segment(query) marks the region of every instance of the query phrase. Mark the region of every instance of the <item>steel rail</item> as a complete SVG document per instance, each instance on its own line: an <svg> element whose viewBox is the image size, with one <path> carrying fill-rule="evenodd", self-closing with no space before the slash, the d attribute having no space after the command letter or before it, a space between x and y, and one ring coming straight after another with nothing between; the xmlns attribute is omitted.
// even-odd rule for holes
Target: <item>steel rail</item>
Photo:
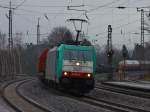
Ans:
<svg viewBox="0 0 150 112"><path fill-rule="evenodd" d="M127 112L131 111L131 109L127 109L127 108L121 105L118 105L107 101L101 100L99 100L95 98L93 98L87 95L79 96L73 95L64 91L65 92L59 92L59 94L60 94L75 100L89 104L93 106L95 106L99 108L104 108L102 109L110 110L116 112ZM132 108L132 112L136 112L138 111L133 111L133 110ZM56 91L55 89L54 91Z"/></svg>
<svg viewBox="0 0 150 112"><path fill-rule="evenodd" d="M90 97L90 96L86 96L87 97L87 99L90 99L97 102L101 102L106 104L109 105L110 107L107 107L110 108L111 110L113 109L116 111L118 111L118 112L149 112L148 110L140 109L141 108L131 107L131 106L127 106L127 105L119 104L119 103L114 103L114 102L106 101L107 100L97 99L98 98ZM119 109L122 109L119 111ZM113 108L111 109L111 108ZM118 109L118 108L120 108ZM116 109L116 110L115 110Z"/></svg>
<svg viewBox="0 0 150 112"><path fill-rule="evenodd" d="M18 90L21 85L28 82L29 81L33 80L33 78L31 79L32 78L28 78L24 79L15 81L13 81L4 86L2 90L2 95L4 99L12 108L18 112L52 112L52 111L45 108L41 105L26 97L22 97L24 96L20 94Z"/></svg>
<svg viewBox="0 0 150 112"><path fill-rule="evenodd" d="M134 90L127 90L123 88L120 88L112 87L104 85L99 85L101 86L97 86L95 87L96 91L108 91L116 93L119 93L127 95L132 96L143 98L150 98L150 94L142 92L141 92ZM114 105L128 109L133 111L142 112L150 112L148 110L140 109L142 108L132 107L130 106L117 103L110 102L105 100L98 99L93 97L89 97L98 101L105 102L105 103Z"/></svg>
<svg viewBox="0 0 150 112"><path fill-rule="evenodd" d="M149 94L150 91L136 88L134 89L130 87L119 86L115 85L116 86L112 85L109 84L110 85L106 84L99 84L101 85L96 85L95 89L96 88L97 89L101 89L109 91L123 94L127 95L134 96L142 98L150 99L150 92Z"/></svg>

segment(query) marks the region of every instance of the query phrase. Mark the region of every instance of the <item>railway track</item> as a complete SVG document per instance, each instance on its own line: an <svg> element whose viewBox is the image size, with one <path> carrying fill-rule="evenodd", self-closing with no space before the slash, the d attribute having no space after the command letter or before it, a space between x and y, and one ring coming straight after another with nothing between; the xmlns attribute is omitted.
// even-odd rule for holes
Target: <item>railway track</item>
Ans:
<svg viewBox="0 0 150 112"><path fill-rule="evenodd" d="M65 91L59 91L60 92L56 94L61 95L77 101L82 102L88 104L92 106L97 106L95 107L101 108L112 111L113 112L138 112L136 111L132 111L123 107L120 107L120 105L116 105L112 103L100 100L98 100L94 98L87 96L83 95L85 96L79 96L77 95L76 97L75 93L73 96L69 91L69 93ZM51 88L51 92L52 91L56 92L58 90L55 90Z"/></svg>
<svg viewBox="0 0 150 112"><path fill-rule="evenodd" d="M128 112L132 111L126 108L124 108L119 105L115 105L112 103L100 100L98 100L98 99L87 96L83 97L85 98L79 99L82 101L89 104L102 108L116 112ZM131 112L135 112L137 111L133 111Z"/></svg>
<svg viewBox="0 0 150 112"><path fill-rule="evenodd" d="M116 112L150 112L150 111L138 108L134 107L132 107L125 105L112 102L104 100L99 99L92 97L87 96L83 99L81 100L84 100L86 102L90 103L90 104L105 108Z"/></svg>
<svg viewBox="0 0 150 112"><path fill-rule="evenodd" d="M65 94L65 96L66 96L68 97L76 100L82 102L95 106L99 108L101 108L112 111L117 112L150 112L150 111L144 110L139 108L127 106L128 105L119 104L104 100L99 99L86 95L85 95L82 97L77 97L69 94ZM64 95L64 93L60 93L62 94Z"/></svg>
<svg viewBox="0 0 150 112"><path fill-rule="evenodd" d="M18 81L14 81L10 83L9 83L3 87L3 93L2 93L4 100L18 112L51 112L53 111L49 110L41 105L26 97L20 94L18 90L19 86L23 84L28 82L29 81L33 80L34 79L25 78L27 79L23 79Z"/></svg>
<svg viewBox="0 0 150 112"><path fill-rule="evenodd" d="M61 91L53 89L54 88L49 88L50 90L56 92L54 91L59 91L59 93L56 93L63 96L68 97L75 100L89 104L95 106L99 108L104 108L104 109L116 112L149 112L149 111L134 107L126 106L128 105L119 104L104 100L99 99L86 95L82 97L77 97L74 95L72 95L72 94L65 91Z"/></svg>
<svg viewBox="0 0 150 112"><path fill-rule="evenodd" d="M116 86L112 86L108 85L110 86L102 84L100 85L95 87L96 90L98 91L102 91L104 90L112 92L119 93L127 95L134 96L142 98L146 98L146 99L148 98L149 100L150 96L150 95L147 91L147 93L140 91L128 89L118 87L118 89ZM145 110L140 108L134 107L133 107L126 105L115 103L104 100L99 99L89 96L91 97L87 96L88 98L98 101L103 102L107 104L113 105L117 107L121 107L125 109L128 109L129 111L130 112L130 111L132 112L136 111L134 112L150 112L149 110Z"/></svg>
<svg viewBox="0 0 150 112"><path fill-rule="evenodd" d="M6 85L5 86L3 89L3 96L6 101L18 112L54 112L54 110L49 110L41 105L35 102L29 98L26 98L28 97L22 95L18 90L21 85L28 82L29 81L34 80L32 79L26 78L21 80L12 82ZM102 108L116 112L149 112L149 111L136 108L131 107L124 105L113 103L108 101L102 100L95 98L87 96L81 97L77 97L70 95L65 95L68 97L72 98L81 102L87 103L91 105L96 106L100 108Z"/></svg>
<svg viewBox="0 0 150 112"><path fill-rule="evenodd" d="M127 95L134 96L142 98L150 99L150 95L149 91L144 90L146 91L144 91L140 89L138 91L137 87L136 89L134 89L127 87L116 86L104 84L98 84L100 85L96 85L95 89L99 90L100 89L109 91L123 94Z"/></svg>

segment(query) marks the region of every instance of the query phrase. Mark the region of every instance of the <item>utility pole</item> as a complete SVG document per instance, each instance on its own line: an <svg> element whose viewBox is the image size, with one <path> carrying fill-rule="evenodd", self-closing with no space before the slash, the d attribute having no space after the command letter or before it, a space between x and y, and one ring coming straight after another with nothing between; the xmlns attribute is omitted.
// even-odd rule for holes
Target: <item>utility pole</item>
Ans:
<svg viewBox="0 0 150 112"><path fill-rule="evenodd" d="M10 1L9 14L9 19L8 17L9 21L9 38L8 39L9 47L10 51L13 47L13 43L12 30L12 12L11 1Z"/></svg>
<svg viewBox="0 0 150 112"><path fill-rule="evenodd" d="M107 46L107 50L108 64L110 65L111 69L111 73L109 79L112 80L113 78L113 73L112 60L113 55L112 42L112 29L111 25L108 25L108 35Z"/></svg>
<svg viewBox="0 0 150 112"><path fill-rule="evenodd" d="M12 3L11 5L11 0L10 1L8 9L9 7L8 21L9 19L9 36L8 40L9 54L9 63L8 61L7 66L9 66L9 74L11 74L12 78L14 77L14 73L15 69L14 66L15 60L12 59L14 59L14 55L12 50L13 48L13 43L12 30L12 5L11 7Z"/></svg>
<svg viewBox="0 0 150 112"><path fill-rule="evenodd" d="M40 23L39 25L40 18L38 18L37 31L37 45L41 44L40 43Z"/></svg>
<svg viewBox="0 0 150 112"><path fill-rule="evenodd" d="M14 8L12 7L11 0L10 0L9 5L9 7L2 7L5 8L9 9L9 14L8 15L6 14L7 19L8 17L9 23L9 29L8 30L9 34L8 41L9 53L9 57L7 63L6 61L8 69L8 74L12 74L12 77L13 79L16 72L16 68L17 70L16 65L16 60L17 56L16 58L15 53L13 49L13 43L12 28L12 10L15 10L21 6L22 6L25 1L22 1L19 5Z"/></svg>
<svg viewBox="0 0 150 112"><path fill-rule="evenodd" d="M9 15L7 16L6 14L6 16L9 20L9 34L8 43L9 45L8 44L10 51L13 47L13 43L12 30L12 9L15 10L21 6L22 6L25 1L22 1L19 5L14 8L12 8L11 0L10 1L9 7L2 7L4 8L8 8L9 10Z"/></svg>

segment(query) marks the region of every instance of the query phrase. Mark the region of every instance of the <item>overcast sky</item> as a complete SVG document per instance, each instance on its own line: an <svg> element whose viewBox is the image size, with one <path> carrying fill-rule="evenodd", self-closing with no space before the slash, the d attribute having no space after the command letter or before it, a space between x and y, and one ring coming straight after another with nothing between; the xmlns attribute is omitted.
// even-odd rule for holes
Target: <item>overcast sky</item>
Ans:
<svg viewBox="0 0 150 112"><path fill-rule="evenodd" d="M83 29L86 34L90 40L98 40L97 43L101 45L101 46L105 44L106 44L107 36L107 28L109 24L112 25L113 30L113 34L112 36L113 40L113 44L117 47L119 47L123 45L121 44L126 44L128 46L133 47L135 43L139 43L140 41L140 35L133 33L140 33L140 12L137 12L136 6L137 7L149 7L150 5L150 0L26 0L25 3L13 12L13 33L18 32L23 32L24 36L24 41L27 42L31 42L35 43L36 41L36 32L37 18L40 17L41 34L46 34L41 37L41 38L45 38L46 35L47 37L47 33L50 33L51 29L58 26L66 26L72 30L73 32L74 30L73 25L70 23L66 22L67 19L72 18L81 18L86 19L86 17L83 13L85 12L81 11L75 11L67 10L68 5L72 6L77 5L85 5L84 7L80 7L75 9L84 10L88 11L87 15L89 19L89 24L85 24ZM5 15L8 13L8 9L6 9L0 8L0 30L3 32L8 33L8 20ZM3 6L9 6L9 1L11 0L0 0L0 5ZM12 0L12 4L14 8L24 0ZM125 6L128 8L124 9L121 9L115 8L119 6ZM150 36L146 36L145 41L148 41ZM45 19L45 14L49 18ZM149 9L144 9L147 10ZM28 36L27 34L28 31Z"/></svg>

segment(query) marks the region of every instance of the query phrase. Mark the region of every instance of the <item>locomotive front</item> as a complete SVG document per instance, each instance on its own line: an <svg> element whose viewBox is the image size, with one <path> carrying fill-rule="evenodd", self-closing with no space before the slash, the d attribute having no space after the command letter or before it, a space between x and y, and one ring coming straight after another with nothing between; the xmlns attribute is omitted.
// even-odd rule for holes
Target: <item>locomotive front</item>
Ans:
<svg viewBox="0 0 150 112"><path fill-rule="evenodd" d="M85 92L87 92L94 88L94 82L96 59L95 55L95 51L94 47L90 46L81 46L67 45L63 47L62 58L62 72L61 83L64 87L77 89L81 90Z"/></svg>

